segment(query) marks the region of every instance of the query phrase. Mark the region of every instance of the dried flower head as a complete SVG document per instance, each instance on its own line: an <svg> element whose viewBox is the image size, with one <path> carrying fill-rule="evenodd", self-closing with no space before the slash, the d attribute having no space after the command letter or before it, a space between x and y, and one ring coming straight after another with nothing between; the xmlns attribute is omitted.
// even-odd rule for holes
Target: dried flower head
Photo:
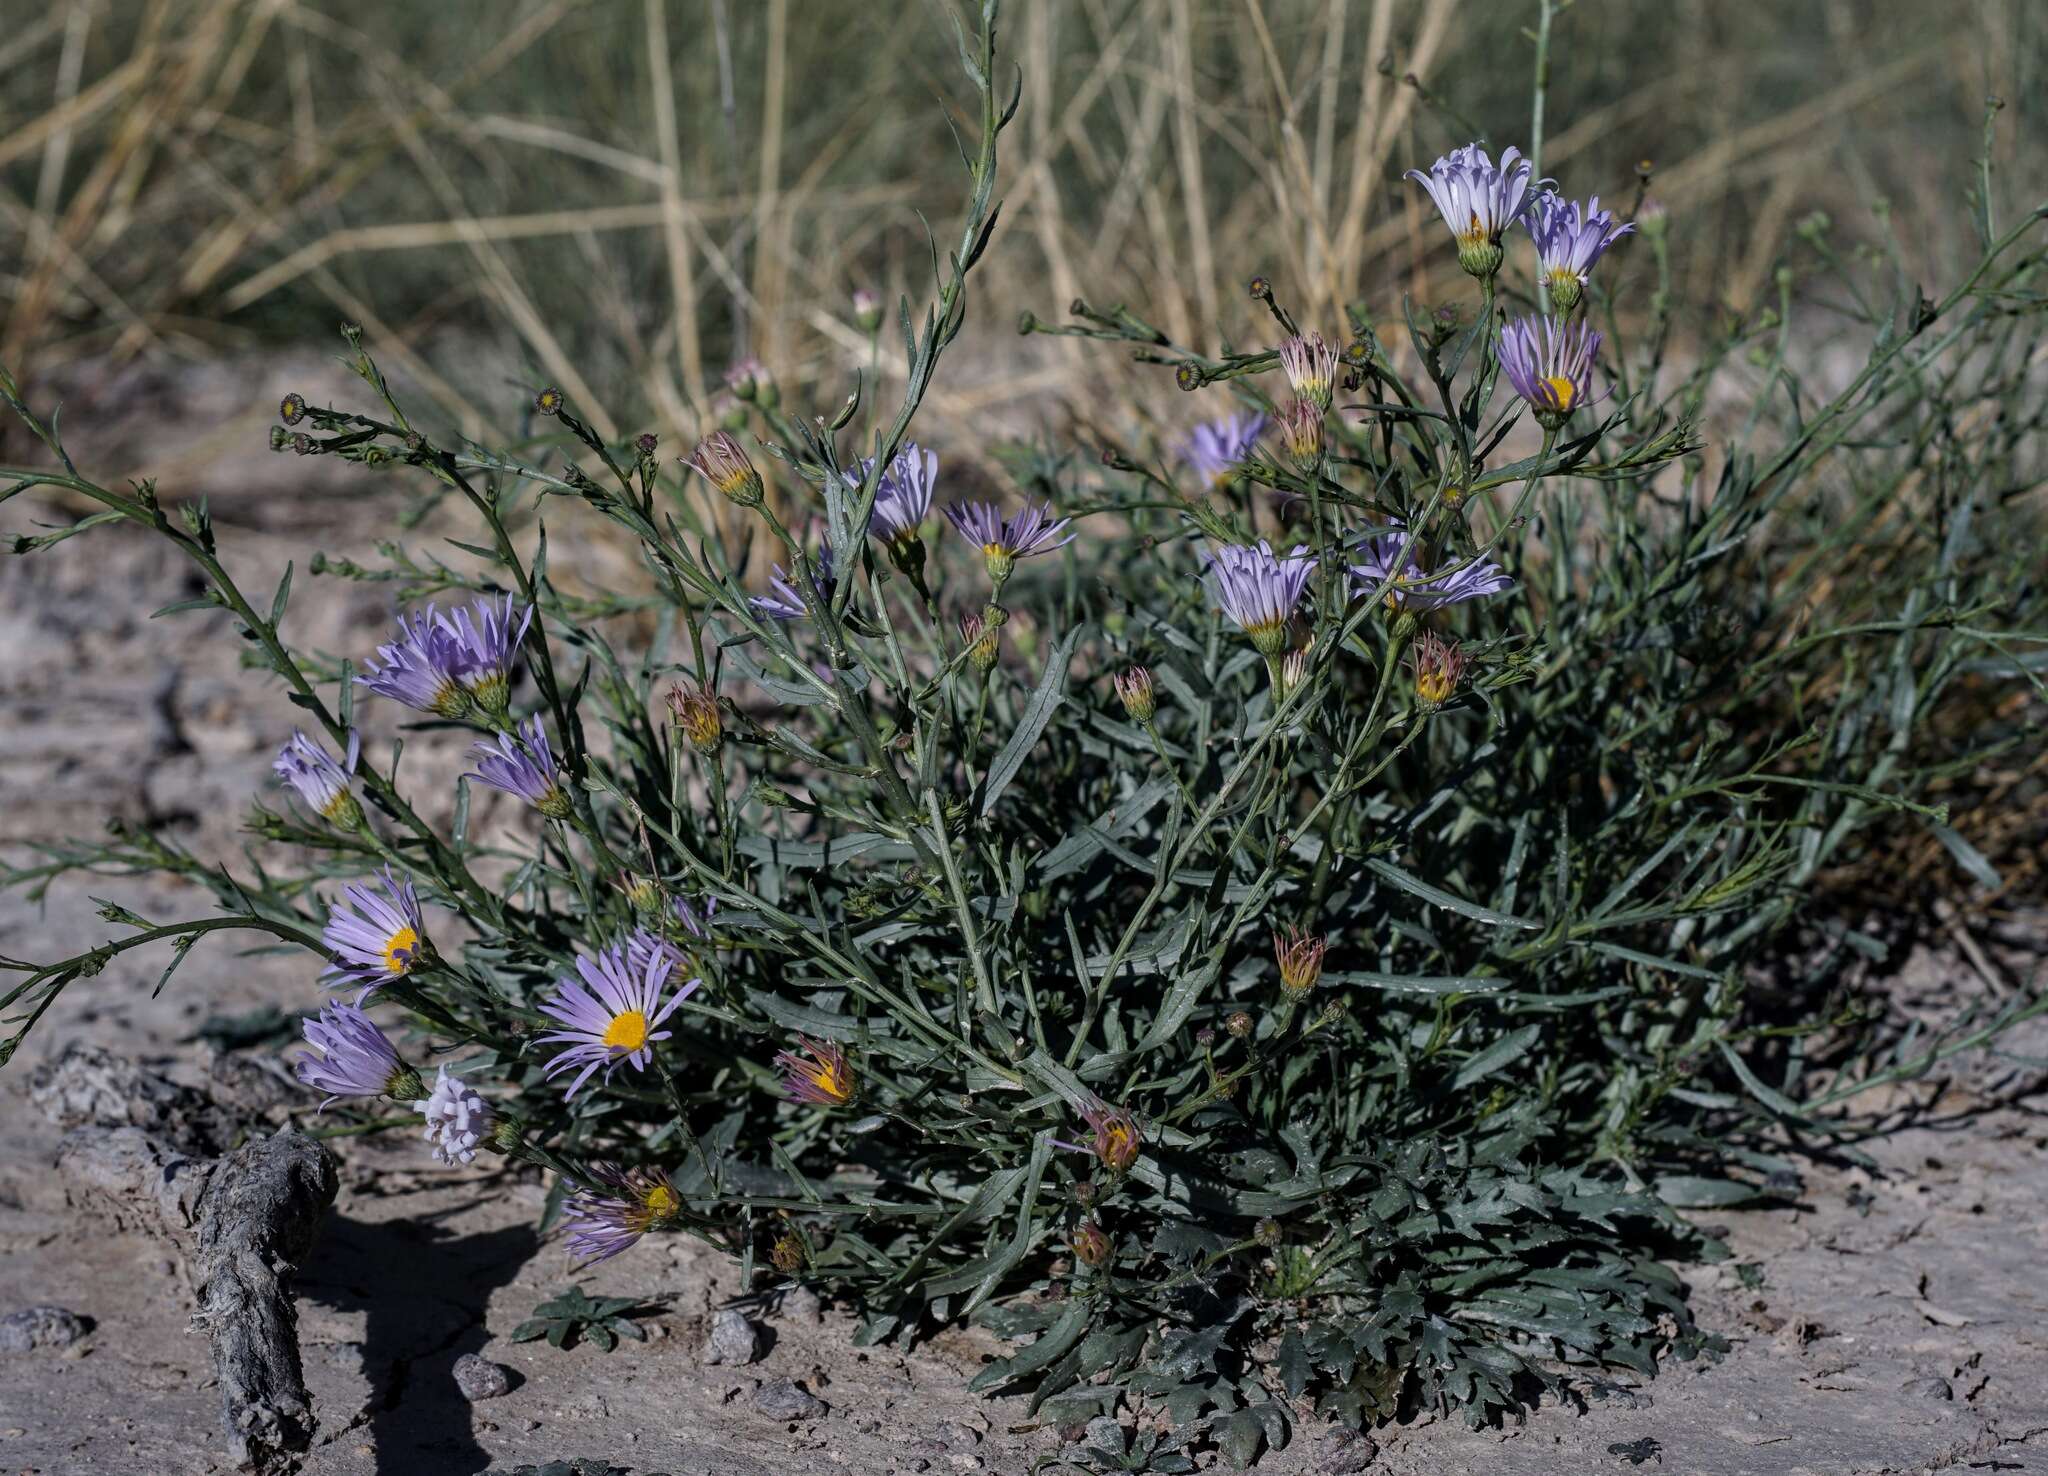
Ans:
<svg viewBox="0 0 2048 1476"><path fill-rule="evenodd" d="M490 1106L472 1086L442 1064L430 1093L412 1104L424 1119L424 1136L433 1146L433 1157L447 1165L469 1164L493 1136L494 1113Z"/></svg>
<svg viewBox="0 0 2048 1476"><path fill-rule="evenodd" d="M791 1100L824 1107L843 1107L854 1097L856 1082L842 1047L836 1043L799 1035L797 1041L802 1053L784 1050L775 1057L775 1067L784 1073L784 1090Z"/></svg>
<svg viewBox="0 0 2048 1476"><path fill-rule="evenodd" d="M1225 1027L1229 1034L1236 1038L1243 1039L1248 1037L1253 1033L1255 1022L1249 1013L1242 1011L1235 1011L1225 1020Z"/></svg>
<svg viewBox="0 0 2048 1476"><path fill-rule="evenodd" d="M1098 1268L1109 1262L1113 1255L1114 1247L1110 1238L1096 1221L1089 1219L1081 1222L1076 1228L1071 1238L1071 1247L1076 1260L1083 1266Z"/></svg>
<svg viewBox="0 0 2048 1476"><path fill-rule="evenodd" d="M539 1007L565 1028L536 1037L539 1044L562 1043L569 1047L553 1056L544 1071L547 1079L581 1067L564 1095L571 1100L593 1073L602 1070L607 1081L622 1062L643 1071L652 1057L652 1043L669 1038L671 1032L658 1028L702 983L693 977L662 999L677 962L676 950L661 940L637 930L627 944L604 947L593 956L576 954L576 977L559 979L556 992Z"/></svg>
<svg viewBox="0 0 2048 1476"><path fill-rule="evenodd" d="M1134 665L1114 676L1114 686L1126 714L1134 722L1148 725L1156 714L1156 693L1154 681L1148 669L1141 665Z"/></svg>
<svg viewBox="0 0 2048 1476"><path fill-rule="evenodd" d="M1136 1122L1127 1110L1096 1099L1083 1108L1083 1116L1092 1132L1092 1141L1089 1145L1059 1144L1071 1150L1091 1152L1112 1173L1120 1174L1129 1169L1139 1156L1140 1140Z"/></svg>
<svg viewBox="0 0 2048 1476"><path fill-rule="evenodd" d="M1498 168L1485 150L1473 142L1437 159L1427 174L1410 169L1405 176L1422 183L1456 240L1460 265L1467 273L1484 281L1497 274L1504 256L1501 236L1529 208L1533 169L1513 146L1503 152Z"/></svg>
<svg viewBox="0 0 2048 1476"><path fill-rule="evenodd" d="M1411 652L1413 687L1417 702L1425 709L1433 710L1442 706L1454 694L1460 683L1466 666L1466 658L1456 640L1446 641L1432 631L1424 631Z"/></svg>
<svg viewBox="0 0 2048 1476"><path fill-rule="evenodd" d="M357 1002L386 983L407 975L428 956L421 910L412 881L397 877L388 866L381 871L382 893L362 884L344 888L344 900L333 905L322 938L332 957L322 980L363 986Z"/></svg>
<svg viewBox="0 0 2048 1476"><path fill-rule="evenodd" d="M764 487L762 479L741 442L729 431L722 429L712 432L699 442L688 462L691 467L707 478L719 492L734 504L744 508L758 508L763 503Z"/></svg>
<svg viewBox="0 0 2048 1476"><path fill-rule="evenodd" d="M1306 397L1292 399L1281 412L1280 424L1289 459L1297 471L1305 478L1315 478L1327 454L1327 429L1324 409Z"/></svg>
<svg viewBox="0 0 2048 1476"><path fill-rule="evenodd" d="M327 1095L319 1106L321 1111L341 1097L389 1096L402 1099L418 1095L421 1086L418 1074L403 1064L387 1037L358 1006L331 999L317 1015L301 1022L305 1041L312 1049L294 1059L293 1069L300 1083Z"/></svg>
<svg viewBox="0 0 2048 1476"><path fill-rule="evenodd" d="M351 777L359 759L359 737L351 731L344 761L338 764L321 745L297 730L275 758L272 769L313 809L339 830L356 830L363 824L363 812L351 789Z"/></svg>
<svg viewBox="0 0 2048 1476"><path fill-rule="evenodd" d="M999 589L1008 578L1017 559L1053 552L1073 541L1077 534L1070 531L1064 538L1058 537L1072 519L1052 519L1049 507L1028 505L1006 520L993 503L971 502L947 506L945 515L959 533L981 551L991 583Z"/></svg>
<svg viewBox="0 0 2048 1476"><path fill-rule="evenodd" d="M705 755L716 751L723 741L723 725L719 700L708 688L677 685L668 690L668 701L674 723L694 750Z"/></svg>
<svg viewBox="0 0 2048 1476"><path fill-rule="evenodd" d="M1282 368L1296 397L1313 403L1320 411L1327 412L1333 401L1337 354L1316 331L1287 338L1279 347L1278 354Z"/></svg>
<svg viewBox="0 0 2048 1476"><path fill-rule="evenodd" d="M1284 701L1306 682L1312 650L1306 646L1292 648L1284 655L1273 670L1275 699Z"/></svg>
<svg viewBox="0 0 2048 1476"><path fill-rule="evenodd" d="M969 660L977 672L985 674L993 669L999 657L1000 627L986 624L980 611L961 615L959 623L962 641L969 654Z"/></svg>
<svg viewBox="0 0 2048 1476"><path fill-rule="evenodd" d="M769 1259L776 1269L786 1275L793 1275L804 1268L808 1261L807 1249L801 1236L793 1230L784 1229L771 1244Z"/></svg>
<svg viewBox="0 0 2048 1476"><path fill-rule="evenodd" d="M1522 318L1508 324L1501 331L1499 346L1500 366L1517 394L1531 406L1539 423L1547 430L1558 430L1576 409L1593 402L1592 373L1603 336L1580 317L1561 323L1555 317Z"/></svg>
<svg viewBox="0 0 2048 1476"><path fill-rule="evenodd" d="M614 1163L599 1161L589 1165L588 1180L571 1194L564 1211L563 1222L568 1231L568 1250L583 1266L610 1258L630 1248L644 1234L673 1222L682 1213L683 1199L666 1172L659 1168L623 1169Z"/></svg>
<svg viewBox="0 0 2048 1476"><path fill-rule="evenodd" d="M1190 432L1180 449L1182 461L1212 489L1221 489L1235 479L1243 463L1249 458L1268 425L1268 418L1263 413L1235 412L1222 418L1199 425Z"/></svg>
<svg viewBox="0 0 2048 1476"><path fill-rule="evenodd" d="M518 725L517 734L503 734L474 744L478 767L465 776L525 800L551 819L566 820L573 812L572 800L563 785L540 717L537 713Z"/></svg>
<svg viewBox="0 0 2048 1476"><path fill-rule="evenodd" d="M1309 934L1304 929L1286 928L1274 933L1274 945L1283 989L1291 998L1303 996L1315 987L1322 974L1326 943L1322 936Z"/></svg>
<svg viewBox="0 0 2048 1476"><path fill-rule="evenodd" d="M1263 539L1256 546L1224 545L1207 558L1205 580L1219 608L1247 634L1256 649L1266 656L1277 656L1289 641L1288 628L1317 562L1305 545L1299 545L1287 556L1276 556Z"/></svg>
<svg viewBox="0 0 2048 1476"><path fill-rule="evenodd" d="M1539 195L1523 219L1537 247L1540 275L1547 288L1553 311L1566 314L1579 302L1593 266L1608 247L1635 228L1630 223L1617 224L1612 213L1600 209L1597 195L1583 207L1548 190Z"/></svg>

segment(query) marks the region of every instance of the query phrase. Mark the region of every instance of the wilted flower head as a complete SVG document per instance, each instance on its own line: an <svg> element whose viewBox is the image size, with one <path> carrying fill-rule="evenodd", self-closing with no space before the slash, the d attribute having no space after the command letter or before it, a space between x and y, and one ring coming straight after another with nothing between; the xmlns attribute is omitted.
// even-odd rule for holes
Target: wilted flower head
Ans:
<svg viewBox="0 0 2048 1476"><path fill-rule="evenodd" d="M561 784L541 718L536 714L519 724L516 737L506 733L473 745L473 751L479 756L476 769L465 776L521 798L552 819L566 819L572 812L572 802Z"/></svg>
<svg viewBox="0 0 2048 1476"><path fill-rule="evenodd" d="M677 685L669 689L668 698L673 720L693 749L701 753L715 752L722 741L723 729L719 700L708 688Z"/></svg>
<svg viewBox="0 0 2048 1476"><path fill-rule="evenodd" d="M1372 596L1384 586L1387 603L1393 609L1432 609L1512 589L1514 581L1488 560L1473 560L1446 573L1424 571L1414 557L1420 540L1411 540L1397 521L1390 532L1366 537L1355 548L1360 561L1349 566L1355 595Z"/></svg>
<svg viewBox="0 0 2048 1476"><path fill-rule="evenodd" d="M495 716L504 714L509 704L511 669L534 613L531 605L522 606L508 593L494 599L488 596L475 599L468 608L458 607L444 621L456 639L462 660L456 675L480 708Z"/></svg>
<svg viewBox="0 0 2048 1476"><path fill-rule="evenodd" d="M1220 609L1244 630L1260 653L1275 657L1287 643L1289 625L1317 562L1305 545L1298 545L1289 556L1276 556L1263 539L1256 546L1224 545L1208 557L1205 579Z"/></svg>
<svg viewBox="0 0 2048 1476"><path fill-rule="evenodd" d="M1071 1247L1078 1263L1091 1268L1100 1267L1110 1260L1114 1248L1111 1239L1095 1220L1083 1220L1071 1237Z"/></svg>
<svg viewBox="0 0 2048 1476"><path fill-rule="evenodd" d="M1135 665L1115 675L1114 687L1128 717L1133 721L1143 724L1151 722L1156 712L1156 693L1153 679L1148 669L1141 665Z"/></svg>
<svg viewBox="0 0 2048 1476"><path fill-rule="evenodd" d="M777 1270L787 1275L793 1275L807 1264L809 1258L804 1239L793 1229L785 1229L772 1243L769 1254L770 1260Z"/></svg>
<svg viewBox="0 0 2048 1476"><path fill-rule="evenodd" d="M891 544L904 544L916 541L930 512L936 481L937 455L909 441L903 445L880 477L869 528ZM873 458L862 459L859 477L850 479L855 486L873 467Z"/></svg>
<svg viewBox="0 0 2048 1476"><path fill-rule="evenodd" d="M312 1049L293 1060L295 1076L305 1086L327 1094L319 1107L322 1111L340 1097L416 1096L421 1086L418 1074L406 1067L383 1032L356 1005L330 1000L316 1016L302 1021L303 1038Z"/></svg>
<svg viewBox="0 0 2048 1476"><path fill-rule="evenodd" d="M323 978L363 985L363 997L384 984L409 973L427 953L420 904L411 880L398 878L388 866L381 871L382 893L366 885L350 885L344 889L344 901L333 906L322 938L333 959Z"/></svg>
<svg viewBox="0 0 2048 1476"><path fill-rule="evenodd" d="M1287 338L1278 349L1279 359L1293 392L1298 398L1312 402L1321 411L1329 410L1333 397L1337 355L1317 331Z"/></svg>
<svg viewBox="0 0 2048 1476"><path fill-rule="evenodd" d="M1136 1122L1127 1110L1095 1099L1083 1108L1083 1116L1094 1136L1089 1145L1058 1144L1071 1150L1090 1152L1107 1168L1115 1173L1125 1172L1136 1160L1141 1148Z"/></svg>
<svg viewBox="0 0 2048 1476"><path fill-rule="evenodd" d="M1603 339L1582 317L1564 322L1547 316L1519 318L1502 328L1499 347L1500 366L1517 394L1530 405L1541 425L1550 430L1558 429L1575 410L1591 402L1594 362Z"/></svg>
<svg viewBox="0 0 2048 1476"><path fill-rule="evenodd" d="M1455 693L1468 661L1456 640L1446 641L1432 631L1424 631L1418 640L1411 654L1413 686L1417 701L1423 708L1432 710L1441 706Z"/></svg>
<svg viewBox="0 0 2048 1476"><path fill-rule="evenodd" d="M1058 537L1072 519L1052 519L1049 507L1027 505L1010 519L1004 519L995 504L971 502L951 505L944 509L946 517L963 537L980 548L991 582L999 588L1008 578L1016 559L1052 552L1072 541L1078 535L1070 532L1063 538Z"/></svg>
<svg viewBox="0 0 2048 1476"><path fill-rule="evenodd" d="M791 1100L826 1107L844 1106L853 1098L855 1081L842 1046L800 1035L796 1038L803 1054L785 1050L775 1057L775 1067L784 1073L784 1089Z"/></svg>
<svg viewBox="0 0 2048 1476"><path fill-rule="evenodd" d="M1533 168L1513 146L1505 150L1497 168L1489 154L1475 142L1438 159L1427 174L1411 169L1406 175L1422 184L1456 239L1460 266L1469 274L1484 281L1497 273L1503 259L1502 234L1528 208Z"/></svg>
<svg viewBox="0 0 2048 1476"><path fill-rule="evenodd" d="M985 674L994 668L999 655L1000 627L988 625L981 612L970 612L961 616L959 621L962 643L969 653L969 659L976 671Z"/></svg>
<svg viewBox="0 0 2048 1476"><path fill-rule="evenodd" d="M1577 304L1594 264L1612 243L1635 228L1630 223L1616 224L1612 213L1600 209L1597 195L1583 207L1548 190L1539 195L1523 219L1537 247L1540 274L1547 286L1553 311L1565 313Z"/></svg>
<svg viewBox="0 0 2048 1476"><path fill-rule="evenodd" d="M569 1229L568 1250L583 1266L606 1259L631 1247L642 1235L674 1220L682 1211L683 1200L666 1172L658 1168L624 1170L612 1163L600 1161L589 1165L589 1182L579 1186L570 1197L564 1210L564 1224Z"/></svg>
<svg viewBox="0 0 2048 1476"><path fill-rule="evenodd" d="M1325 410L1314 401L1306 397L1297 397L1289 402L1281 413L1281 428L1290 460L1298 472L1305 477L1315 477L1327 453L1327 434Z"/></svg>
<svg viewBox="0 0 2048 1476"><path fill-rule="evenodd" d="M1275 697L1283 701L1306 682L1311 654L1309 647L1299 647L1288 651L1279 663L1275 677Z"/></svg>
<svg viewBox="0 0 2048 1476"><path fill-rule="evenodd" d="M470 1164L492 1130L494 1115L488 1103L465 1081L441 1065L430 1094L412 1104L424 1119L424 1136L433 1146L433 1157L447 1165Z"/></svg>
<svg viewBox="0 0 2048 1476"><path fill-rule="evenodd" d="M700 441L687 463L709 480L720 493L738 506L749 508L759 507L763 501L764 489L761 477L739 439L728 430L718 429Z"/></svg>
<svg viewBox="0 0 2048 1476"><path fill-rule="evenodd" d="M756 612L765 618L781 621L800 619L808 613L808 605L803 591L795 581L796 575L778 563L774 567L770 594L751 598L751 603ZM835 586L834 554L829 542L821 539L817 554L812 562L812 573L820 593L829 600Z"/></svg>
<svg viewBox="0 0 2048 1476"><path fill-rule="evenodd" d="M1291 997L1300 997L1312 990L1321 977L1326 946L1325 938L1296 928L1277 930L1274 936L1274 945L1283 990Z"/></svg>
<svg viewBox="0 0 2048 1476"><path fill-rule="evenodd" d="M718 900L715 896L705 899L700 906L694 904L679 895L672 900L671 909L679 926L692 937L700 941L708 941L710 922L717 912Z"/></svg>
<svg viewBox="0 0 2048 1476"><path fill-rule="evenodd" d="M1184 462L1212 488L1220 488L1234 477L1242 463L1249 457L1268 425L1268 418L1262 413L1235 412L1222 418L1195 427L1182 444L1181 455Z"/></svg>
<svg viewBox="0 0 2048 1476"><path fill-rule="evenodd" d="M350 778L358 762L360 745L358 736L351 731L344 762L338 764L321 745L297 729L274 761L273 769L312 808L339 829L355 830L363 821L362 809L352 792Z"/></svg>
<svg viewBox="0 0 2048 1476"><path fill-rule="evenodd" d="M631 943L601 948L594 957L576 954L577 977L560 979L555 994L539 1007L566 1028L537 1037L539 1043L566 1043L569 1047L551 1058L544 1073L548 1079L581 1066L564 1097L570 1100L592 1074L602 1068L607 1081L622 1061L643 1071L651 1058L651 1044L672 1034L657 1028L702 982L690 978L664 1000L662 994L679 960L676 951L666 942L636 931Z"/></svg>

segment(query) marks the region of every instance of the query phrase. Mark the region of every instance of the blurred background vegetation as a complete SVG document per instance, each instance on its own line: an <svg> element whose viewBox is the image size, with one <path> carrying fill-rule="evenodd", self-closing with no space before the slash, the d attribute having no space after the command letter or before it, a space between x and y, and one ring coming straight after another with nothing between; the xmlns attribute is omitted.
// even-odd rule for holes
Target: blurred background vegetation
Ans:
<svg viewBox="0 0 2048 1476"><path fill-rule="evenodd" d="M309 341L329 350L338 319L361 320L383 358L474 435L503 428L539 384L559 382L605 431L697 432L728 362L746 352L832 405L871 350L850 319L852 290L931 295L924 212L942 242L963 196L953 133L963 99L944 0L440 0L54 0L14 6L0 42L0 356L32 385L145 359L176 364ZM1048 407L1088 404L1115 358L1072 341L1017 336L1021 310L1059 319L1071 298L1127 303L1186 344L1206 349L1268 331L1242 283L1263 272L1302 315L1340 332L1343 302L1397 323L1402 295L1458 290L1446 240L1402 171L1473 135L1528 146L1535 0L1011 0L1005 44L1023 71L1023 111L1005 149L1001 235L972 293L970 330L919 425L925 438L976 442L992 424L1022 431ZM2040 114L2048 98L2048 11L2034 0L1670 0L1577 0L1555 17L1544 166L1572 191L1631 206L1644 187L1670 210L1681 332L1777 301L1773 275L1814 211L1833 218L1827 250L1887 252L1907 279L1948 282L1977 251L1964 196L1988 141L2003 210L2031 207L2048 177ZM1616 297L1648 295L1648 252L1623 250ZM1824 299L1800 323L1809 347L1845 326ZM274 393L252 383L249 434L260 438ZM881 374L902 373L885 323ZM1987 134L1986 97L2005 102Z"/></svg>

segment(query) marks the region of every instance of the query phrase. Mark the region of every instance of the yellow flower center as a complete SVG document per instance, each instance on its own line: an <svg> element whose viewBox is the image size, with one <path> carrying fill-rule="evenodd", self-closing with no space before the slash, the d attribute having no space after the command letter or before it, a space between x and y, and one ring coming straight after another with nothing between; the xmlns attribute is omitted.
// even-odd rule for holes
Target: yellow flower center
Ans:
<svg viewBox="0 0 2048 1476"><path fill-rule="evenodd" d="M404 974L410 966L411 958L419 943L418 935L412 927L406 926L401 928L388 939L384 949L387 971L395 975Z"/></svg>
<svg viewBox="0 0 2048 1476"><path fill-rule="evenodd" d="M614 1017L604 1032L602 1039L606 1046L627 1051L637 1051L645 1045L648 1035L648 1025L645 1015L640 1011L632 1009Z"/></svg>
<svg viewBox="0 0 2048 1476"><path fill-rule="evenodd" d="M679 1209L679 1201L675 1193L664 1185L656 1185L646 1193L643 1203L650 1220L661 1221L673 1217Z"/></svg>
<svg viewBox="0 0 2048 1476"><path fill-rule="evenodd" d="M985 559L998 558L1007 555L1008 550L1001 542L984 542L983 551Z"/></svg>
<svg viewBox="0 0 2048 1476"><path fill-rule="evenodd" d="M1543 378L1540 383L1549 388L1557 410L1562 411L1571 409L1576 396L1576 390L1571 380L1563 375L1554 375Z"/></svg>
<svg viewBox="0 0 2048 1476"><path fill-rule="evenodd" d="M1429 669L1418 673L1415 679L1415 688L1417 696L1424 704L1432 706L1440 705L1450 697L1453 685L1447 674L1439 670Z"/></svg>
<svg viewBox="0 0 2048 1476"><path fill-rule="evenodd" d="M1132 1129L1120 1122L1109 1124L1105 1132L1100 1154L1101 1159L1107 1164L1118 1165L1128 1162L1136 1156L1137 1145Z"/></svg>
<svg viewBox="0 0 2048 1476"><path fill-rule="evenodd" d="M850 1095L848 1085L831 1061L822 1061L810 1073L813 1084L820 1092L842 1102Z"/></svg>

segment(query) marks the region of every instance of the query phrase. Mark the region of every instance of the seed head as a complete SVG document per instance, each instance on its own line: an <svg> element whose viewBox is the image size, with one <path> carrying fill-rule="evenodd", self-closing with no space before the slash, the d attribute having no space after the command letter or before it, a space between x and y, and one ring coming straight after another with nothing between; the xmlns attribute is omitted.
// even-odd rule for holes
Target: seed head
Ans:
<svg viewBox="0 0 2048 1476"><path fill-rule="evenodd" d="M1254 1228L1254 1238L1262 1246L1268 1249L1277 1248L1281 1242L1282 1236L1281 1227L1277 1221L1269 1217L1258 1221Z"/></svg>
<svg viewBox="0 0 2048 1476"><path fill-rule="evenodd" d="M808 1260L803 1239L794 1230L785 1230L773 1243L770 1252L770 1260L777 1270L786 1275L793 1275L804 1267Z"/></svg>

